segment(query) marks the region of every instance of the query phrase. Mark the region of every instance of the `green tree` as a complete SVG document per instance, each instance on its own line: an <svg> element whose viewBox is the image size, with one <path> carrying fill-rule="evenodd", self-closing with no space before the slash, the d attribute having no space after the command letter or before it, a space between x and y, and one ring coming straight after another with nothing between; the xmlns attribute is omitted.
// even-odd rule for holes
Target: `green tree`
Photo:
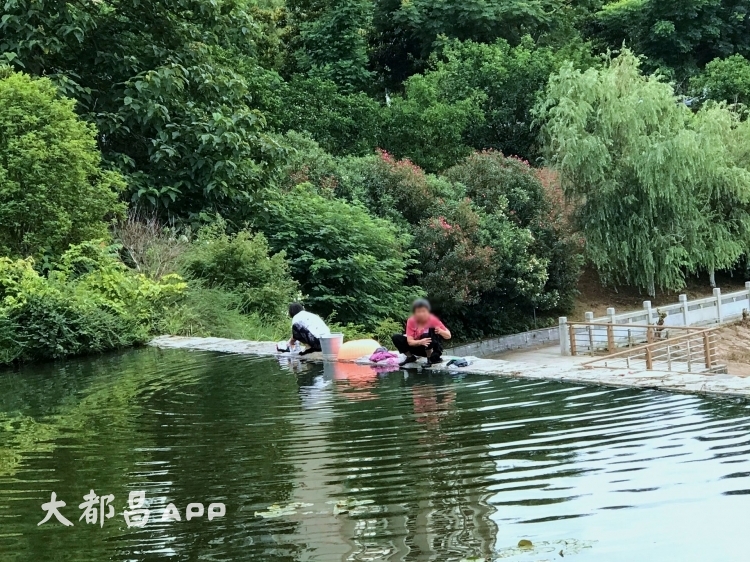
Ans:
<svg viewBox="0 0 750 562"><path fill-rule="evenodd" d="M299 24L299 41L301 45L297 55L298 68L310 76L332 81L343 91L349 92L369 87L373 75L368 69L368 52L367 37L371 24L373 9L373 0L289 0L289 11L292 16L301 20Z"/></svg>
<svg viewBox="0 0 750 562"><path fill-rule="evenodd" d="M506 41L501 39L489 44L467 41L451 41L444 46L440 58L435 57L433 67L424 74L424 81L438 92L437 99L442 103L478 98L483 118L473 120L464 131L465 143L478 150L493 149L533 161L539 157L537 142L539 131L532 115L532 109L542 96L550 74L556 71L566 59L576 61L576 66L591 66L593 61L584 45L572 41L564 50L556 52L551 48L536 45L530 36L524 36L518 45L513 47Z"/></svg>
<svg viewBox="0 0 750 562"><path fill-rule="evenodd" d="M736 53L747 55L750 51L750 2L746 0L688 0L681 2L667 2L656 0L619 0L605 4L594 18L593 32L611 48L618 49L625 43L636 52L647 56L649 68L660 67L667 72L675 70L677 78L689 76L717 57L726 57Z"/></svg>
<svg viewBox="0 0 750 562"><path fill-rule="evenodd" d="M12 63L37 75L49 75L65 93L76 98L80 112L98 126L99 144L105 159L126 174L132 200L189 216L214 209L229 212L255 203L261 190L274 180L277 162L284 159L283 149L266 136L264 110L274 106L273 90L280 77L259 67L257 49L255 40L262 27L257 25L246 2L238 0L172 0L145 3L135 0L76 3L53 0L9 0L0 23L0 50L5 50Z"/></svg>
<svg viewBox="0 0 750 562"><path fill-rule="evenodd" d="M734 55L723 59L715 59L707 64L703 72L692 79L690 83L693 94L701 98L728 102L734 104L740 103L747 106L750 101L750 61L740 55Z"/></svg>
<svg viewBox="0 0 750 562"><path fill-rule="evenodd" d="M0 67L0 254L23 257L31 255L57 257L71 244L107 235L107 221L124 211L117 195L125 185L118 173L103 170L93 128L75 115L73 100L60 98L54 85L47 79L33 79L26 74L12 72L8 67Z"/></svg>
<svg viewBox="0 0 750 562"><path fill-rule="evenodd" d="M565 5L555 0L533 0L529 2L494 0L471 0L460 2L449 0L412 0L404 3L399 0L384 0L377 3L374 19L374 59L395 86L416 72L422 71L431 53L447 39L469 40L484 43L490 43L502 38L514 44L518 43L524 35L530 33L537 36L566 19L561 15L567 9Z"/></svg>
<svg viewBox="0 0 750 562"><path fill-rule="evenodd" d="M657 76L642 76L636 56L626 50L601 70L577 71L570 64L551 78L547 100L538 113L544 122L550 160L560 172L565 195L578 203L578 223L585 236L587 253L606 283L625 283L645 288L653 295L657 286L673 290L682 289L686 272L727 268L738 262L748 244L747 229L750 177L746 168L738 165L738 142L746 149L744 130L735 114L715 104L694 114L676 97L672 88Z"/></svg>
<svg viewBox="0 0 750 562"><path fill-rule="evenodd" d="M471 147L465 140L467 130L485 119L480 107L484 94L478 93L456 101L445 100L436 84L421 75L415 75L405 82L405 92L403 96L394 96L388 105L383 108L385 115L382 135L379 146L398 158L408 158L421 167L431 172L436 172L447 168L471 153Z"/></svg>
<svg viewBox="0 0 750 562"><path fill-rule="evenodd" d="M420 288L406 286L407 279L413 272L415 262L409 249L410 238L387 222L370 216L364 208L335 198L328 198L315 193L309 185L304 184L272 203L271 211L262 227L274 252L285 249L292 271L312 309L326 316L335 313L337 321L365 325L369 330L385 317L402 318L408 310L410 300L421 293Z"/></svg>
<svg viewBox="0 0 750 562"><path fill-rule="evenodd" d="M343 92L333 81L295 76L279 87L280 104L278 110L273 113L271 123L278 132L285 133L290 130L309 133L325 150L335 155L363 155L372 154L379 142L384 117L379 103L362 92L350 93Z"/></svg>

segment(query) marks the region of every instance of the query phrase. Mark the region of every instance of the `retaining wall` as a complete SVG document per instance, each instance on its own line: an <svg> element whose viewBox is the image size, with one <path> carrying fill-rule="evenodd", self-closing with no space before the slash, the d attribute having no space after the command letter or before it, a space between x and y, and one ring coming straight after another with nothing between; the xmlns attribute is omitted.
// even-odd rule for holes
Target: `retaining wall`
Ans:
<svg viewBox="0 0 750 562"><path fill-rule="evenodd" d="M560 331L556 326L551 328L546 328L490 339L446 349L445 354L461 356L473 356L480 357L512 350L533 347L540 345L553 345L559 343Z"/></svg>

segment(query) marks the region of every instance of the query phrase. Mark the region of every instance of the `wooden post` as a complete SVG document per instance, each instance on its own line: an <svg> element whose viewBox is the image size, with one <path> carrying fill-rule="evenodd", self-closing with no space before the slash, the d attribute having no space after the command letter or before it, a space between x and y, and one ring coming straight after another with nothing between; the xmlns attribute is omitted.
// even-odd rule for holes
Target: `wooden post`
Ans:
<svg viewBox="0 0 750 562"><path fill-rule="evenodd" d="M708 331L703 332L704 349L705 363L707 369L710 369L712 367L711 350L711 342Z"/></svg>
<svg viewBox="0 0 750 562"><path fill-rule="evenodd" d="M607 349L609 354L613 353L615 349L614 334L614 328L611 323L607 325Z"/></svg>
<svg viewBox="0 0 750 562"><path fill-rule="evenodd" d="M651 349L648 345L645 349L646 362L646 366L647 370L652 370L653 368L653 364L652 353Z"/></svg>
<svg viewBox="0 0 750 562"><path fill-rule="evenodd" d="M648 329L647 327L647 343L652 343L654 340L654 329L653 327L649 327Z"/></svg>
<svg viewBox="0 0 750 562"><path fill-rule="evenodd" d="M594 354L594 343L593 332L593 328L591 325L587 326L589 338L589 347L590 355L593 356Z"/></svg>
<svg viewBox="0 0 750 562"><path fill-rule="evenodd" d="M572 324L568 324L569 334L570 349L570 353L573 357L577 355L577 348L576 343L575 332L574 328Z"/></svg>

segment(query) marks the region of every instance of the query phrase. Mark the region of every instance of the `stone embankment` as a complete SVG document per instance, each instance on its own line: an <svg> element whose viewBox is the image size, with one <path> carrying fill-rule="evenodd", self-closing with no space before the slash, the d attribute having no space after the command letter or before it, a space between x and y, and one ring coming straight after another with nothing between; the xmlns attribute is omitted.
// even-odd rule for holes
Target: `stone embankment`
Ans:
<svg viewBox="0 0 750 562"><path fill-rule="evenodd" d="M581 365L581 359L574 357L550 357L548 361L511 361L499 359L482 359L470 357L471 365L460 369L443 365L431 367L434 371L457 372L538 380L546 380L585 385L653 389L671 392L731 397L750 397L750 378L728 374L695 374L671 372L605 368L588 368ZM165 349L199 350L260 356L283 356L276 351L275 343L215 338L203 338L163 336L153 340L150 345ZM322 357L317 353L306 356L303 360L322 363Z"/></svg>

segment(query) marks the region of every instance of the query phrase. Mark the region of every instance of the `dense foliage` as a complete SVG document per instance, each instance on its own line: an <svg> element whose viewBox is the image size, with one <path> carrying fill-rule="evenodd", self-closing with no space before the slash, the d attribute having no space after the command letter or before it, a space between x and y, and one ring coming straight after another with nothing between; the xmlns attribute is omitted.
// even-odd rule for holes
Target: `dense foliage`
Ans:
<svg viewBox="0 0 750 562"><path fill-rule="evenodd" d="M274 203L263 228L274 251L286 251L292 271L311 307L325 316L335 315L338 321L357 323L372 329L380 319L391 317L403 317L411 299L421 294L420 288L406 286L405 282L415 264L409 246L410 239L387 222L370 216L363 207L348 204L344 201L315 193L304 183Z"/></svg>
<svg viewBox="0 0 750 562"><path fill-rule="evenodd" d="M600 70L592 69L582 72L567 66L551 79L548 100L540 112L550 139L550 157L560 169L566 194L580 202L577 219L586 238L588 255L606 281L636 285L655 295L655 287L678 289L684 286L685 273L731 268L743 256L750 241L750 173L747 166L749 124L721 105L709 104L694 113L676 98L672 87L657 76L643 76L637 57L627 51Z"/></svg>
<svg viewBox="0 0 750 562"><path fill-rule="evenodd" d="M427 294L461 339L534 326L571 307L584 258L606 282L678 289L688 273L733 268L748 261L748 107L750 95L750 0L674 2L624 0L564 3L560 0L196 0L67 2L62 0L5 0L0 23L0 97L0 253L55 290L47 308L83 337L82 310L103 322L122 322L122 342L141 341L147 332L274 338L287 330L284 302L302 297L312 310L345 324L349 333L385 333L405 317L411 297ZM82 280L60 281L63 257L71 246L108 238L113 220L119 275L160 286L177 274L187 281L180 295L152 321L125 319L110 306L81 304ZM113 340L62 346L74 352L120 346ZM14 311L0 312L0 329L7 340Z"/></svg>
<svg viewBox="0 0 750 562"><path fill-rule="evenodd" d="M241 310L246 313L254 313L264 318L276 319L283 316L289 303L297 299L297 285L291 278L286 257L283 251L270 256L268 243L263 235L244 230L232 235L226 233L224 222L219 222L214 225L202 229L196 241L186 253L184 270L191 278L202 280L208 287L225 289L242 296Z"/></svg>
<svg viewBox="0 0 750 562"><path fill-rule="evenodd" d="M129 269L121 263L114 248L101 242L88 242L71 248L62 255L57 266L45 277L35 271L33 259L15 260L0 257L0 364L37 359L54 359L68 356L119 348L145 342L151 333L151 326L184 293L186 286L179 276L171 275L156 282Z"/></svg>
<svg viewBox="0 0 750 562"><path fill-rule="evenodd" d="M6 67L0 66L0 255L19 257L34 256L39 258L58 255L71 244L107 235L107 219L113 219L124 208L118 201L118 192L125 184L117 173L102 170L93 127L79 120L74 112L72 100L58 99L55 87L47 80L32 80L29 76L12 72Z"/></svg>

